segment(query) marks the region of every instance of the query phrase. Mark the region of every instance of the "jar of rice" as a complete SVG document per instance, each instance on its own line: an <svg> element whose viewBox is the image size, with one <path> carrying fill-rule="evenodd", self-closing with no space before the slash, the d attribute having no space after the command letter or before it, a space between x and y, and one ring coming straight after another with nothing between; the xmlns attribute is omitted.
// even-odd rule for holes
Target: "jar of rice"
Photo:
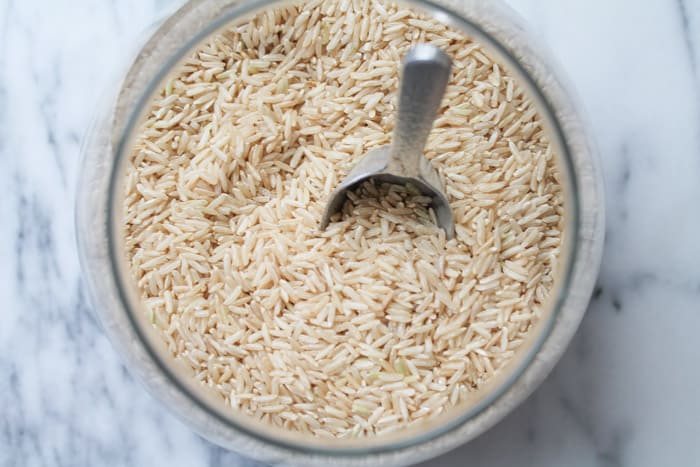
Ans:
<svg viewBox="0 0 700 467"><path fill-rule="evenodd" d="M521 26L504 7L490 0L432 1L337 0L281 1L191 0L161 23L132 61L114 98L107 102L87 140L78 206L79 246L94 307L110 338L151 392L202 435L223 446L264 461L297 464L399 465L432 457L480 434L508 413L540 383L559 358L585 311L601 257L603 222L601 178L595 153L566 88ZM402 57L418 43L432 43L452 57L452 75L424 153L441 176L454 218L456 236L449 240L436 224L429 200L408 186L369 182L356 188L325 231L317 227L328 196L364 153L391 141Z"/></svg>

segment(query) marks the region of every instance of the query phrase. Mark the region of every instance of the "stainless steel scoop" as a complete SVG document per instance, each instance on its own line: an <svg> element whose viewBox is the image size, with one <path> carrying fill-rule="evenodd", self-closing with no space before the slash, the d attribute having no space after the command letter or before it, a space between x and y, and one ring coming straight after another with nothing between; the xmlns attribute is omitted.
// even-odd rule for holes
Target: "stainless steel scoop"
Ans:
<svg viewBox="0 0 700 467"><path fill-rule="evenodd" d="M435 169L423 154L424 148L447 85L451 68L451 59L437 47L427 44L420 44L411 49L403 61L397 120L390 145L368 151L331 195L324 211L320 226L324 230L329 223L331 216L342 208L348 190L369 179L396 184L410 184L432 199L432 207L436 215L438 226L444 230L448 239L454 237L454 227L451 210L440 179Z"/></svg>

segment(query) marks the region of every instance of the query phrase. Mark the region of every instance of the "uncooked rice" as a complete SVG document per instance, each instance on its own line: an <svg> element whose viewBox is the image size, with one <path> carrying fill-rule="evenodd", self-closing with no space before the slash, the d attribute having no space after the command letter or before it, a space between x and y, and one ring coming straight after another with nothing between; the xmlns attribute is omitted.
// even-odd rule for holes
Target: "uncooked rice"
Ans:
<svg viewBox="0 0 700 467"><path fill-rule="evenodd" d="M124 225L128 260L149 316L175 357L188 363L201 383L220 395L230 407L272 425L326 437L366 436L389 432L429 419L469 399L476 389L509 361L542 311L554 280L562 238L564 202L555 159L537 113L517 82L474 41L417 11L373 0L314 0L303 4L272 9L212 36L178 67L154 100L132 152L125 180ZM411 46L422 41L439 46L454 59L453 75L425 152L444 180L456 224L456 238L447 242L426 199L409 186L365 184L355 191L325 232L318 227L325 201L357 160L371 148L389 143L393 127L401 59Z"/></svg>

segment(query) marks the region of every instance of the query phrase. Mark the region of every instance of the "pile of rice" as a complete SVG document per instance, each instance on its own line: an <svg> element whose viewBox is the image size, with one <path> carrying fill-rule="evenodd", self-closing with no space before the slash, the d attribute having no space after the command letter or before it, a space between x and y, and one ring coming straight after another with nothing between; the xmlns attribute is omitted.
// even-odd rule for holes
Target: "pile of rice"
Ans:
<svg viewBox="0 0 700 467"><path fill-rule="evenodd" d="M124 184L124 230L128 260L150 318L176 358L187 361L197 379L234 409L275 426L327 437L376 435L419 423L469 399L472 392L507 363L543 310L558 266L563 225L563 196L555 159L535 109L516 82L479 46L461 33L408 8L372 0L314 0L304 4L269 10L210 38L180 66L156 96L133 149ZM366 183L355 192L324 233L317 228L328 196L364 152L389 143L394 123L401 57L415 44L423 41L441 47L454 59L452 78L425 152L444 180L456 224L456 239L447 242L426 199L407 187Z"/></svg>

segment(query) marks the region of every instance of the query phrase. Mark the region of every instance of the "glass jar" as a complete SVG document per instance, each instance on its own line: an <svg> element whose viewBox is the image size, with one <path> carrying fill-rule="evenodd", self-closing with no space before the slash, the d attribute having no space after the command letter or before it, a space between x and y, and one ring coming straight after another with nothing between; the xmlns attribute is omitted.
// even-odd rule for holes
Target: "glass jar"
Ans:
<svg viewBox="0 0 700 467"><path fill-rule="evenodd" d="M222 446L266 462L292 464L396 465L421 461L448 451L487 430L523 401L550 372L571 339L587 307L601 260L604 229L602 180L597 155L570 92L541 47L536 44L510 10L494 0L413 0L400 2L423 11L480 42L518 80L538 110L558 158L565 193L566 223L560 272L551 293L552 299L547 311L531 329L517 354L508 364L476 391L469 405L447 412L428 424L396 431L392 434L351 440L324 440L263 425L224 406L222 400L196 382L188 368L172 358L142 310L134 284L130 280L121 245L118 202L125 157L150 98L181 59L206 38L224 26L281 3L286 0L191 0L155 27L155 31L138 52L112 95L100 110L83 146L83 164L77 200L77 233L82 265L92 304L105 331L129 367L153 395L204 437Z"/></svg>

